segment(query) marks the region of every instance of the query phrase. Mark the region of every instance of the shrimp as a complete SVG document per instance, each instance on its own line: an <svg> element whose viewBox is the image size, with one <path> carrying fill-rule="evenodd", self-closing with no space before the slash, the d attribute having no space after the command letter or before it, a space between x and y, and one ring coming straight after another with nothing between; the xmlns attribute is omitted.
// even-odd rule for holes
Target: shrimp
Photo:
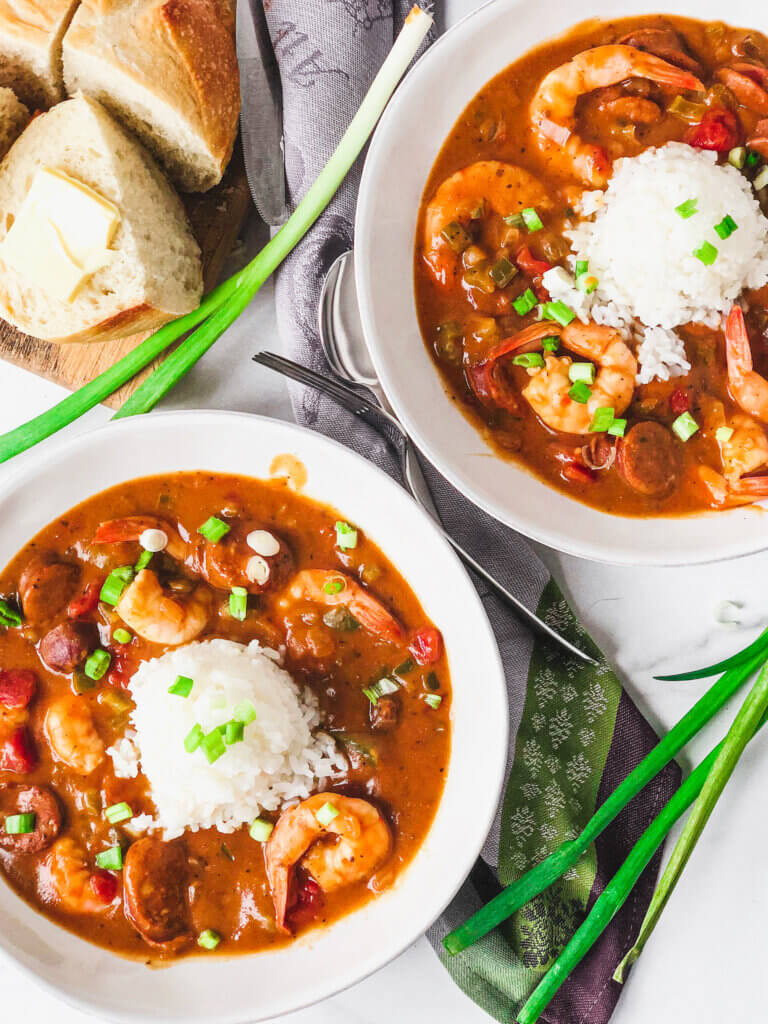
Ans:
<svg viewBox="0 0 768 1024"><path fill-rule="evenodd" d="M136 633L150 642L171 646L178 646L192 641L205 629L212 612L212 595L207 586L200 583L189 596L176 595L172 596L164 590L156 574L151 569L142 569L121 595L116 610L125 623Z"/></svg>
<svg viewBox="0 0 768 1024"><path fill-rule="evenodd" d="M85 853L79 845L71 838L60 838L54 845L43 863L43 874L61 905L70 912L88 914L105 912L112 903L117 893L118 886L115 877L106 872L94 872L89 869Z"/></svg>
<svg viewBox="0 0 768 1024"><path fill-rule="evenodd" d="M732 309L726 321L725 330L727 364L729 389L734 399L745 412L763 422L768 422L768 382L754 370L750 342L742 309L737 304Z"/></svg>
<svg viewBox="0 0 768 1024"><path fill-rule="evenodd" d="M737 413L727 419L722 402L713 400L705 412L704 424L708 432L715 436L719 428L728 428L731 432L724 431L717 440L719 446L722 464L722 475L709 466L699 466L699 476L717 505L749 504L762 498L768 498L768 475L748 476L768 465L768 438L762 425L752 417L742 413Z"/></svg>
<svg viewBox="0 0 768 1024"><path fill-rule="evenodd" d="M680 90L703 90L703 85L696 76L654 55L626 45L615 44L596 47L582 52L544 77L531 103L530 114L542 148L551 148L552 143L563 149L573 172L583 182L594 187L605 187L610 175L610 162L604 150L583 140L575 131L577 102L583 94L633 78L643 78Z"/></svg>
<svg viewBox="0 0 768 1024"><path fill-rule="evenodd" d="M424 259L438 285L453 286L460 268L459 253L446 238L444 232L451 224L466 225L481 211L483 215L490 210L502 218L517 214L527 208L534 208L539 212L551 208L551 201L545 189L535 177L525 170L512 164L495 161L479 161L460 170L442 182L427 208L423 232Z"/></svg>
<svg viewBox="0 0 768 1024"><path fill-rule="evenodd" d="M286 921L293 870L301 863L324 892L330 892L366 879L389 857L392 847L391 831L380 811L366 800L329 793L320 793L283 812L266 846L265 855L267 873L272 892L277 924L282 931L291 933ZM316 813L328 803L338 812L326 826L319 822Z"/></svg>
<svg viewBox="0 0 768 1024"><path fill-rule="evenodd" d="M104 758L105 746L95 727L88 705L80 698L69 695L59 699L49 706L45 718L45 732L50 746L55 757L81 775L88 775L96 769Z"/></svg>
<svg viewBox="0 0 768 1024"><path fill-rule="evenodd" d="M574 322L559 331L565 348L594 361L599 367L586 404L575 401L568 396L573 384L568 375L573 360L566 356L546 355L544 368L532 368L530 381L522 390L523 395L542 421L553 430L574 434L588 434L595 410L604 407L612 408L615 416L620 416L630 404L634 393L637 370L637 360L616 329L611 327Z"/></svg>
<svg viewBox="0 0 768 1024"><path fill-rule="evenodd" d="M404 633L400 624L381 603L347 574L325 570L303 570L296 575L289 589L290 596L295 599L310 601L329 606L344 605L364 629L388 643L397 644L403 640Z"/></svg>

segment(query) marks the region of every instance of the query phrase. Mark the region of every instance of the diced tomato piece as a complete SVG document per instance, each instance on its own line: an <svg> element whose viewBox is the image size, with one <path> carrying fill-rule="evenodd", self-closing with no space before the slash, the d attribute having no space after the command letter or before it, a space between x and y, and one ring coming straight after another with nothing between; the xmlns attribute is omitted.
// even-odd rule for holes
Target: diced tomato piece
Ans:
<svg viewBox="0 0 768 1024"><path fill-rule="evenodd" d="M568 462L563 465L562 472L563 477L571 483L580 484L585 484L594 482L597 478L595 472L587 467L574 462Z"/></svg>
<svg viewBox="0 0 768 1024"><path fill-rule="evenodd" d="M552 265L545 261L535 258L528 247L524 246L519 250L515 256L515 262L519 270L534 279L539 278L545 273L552 268Z"/></svg>
<svg viewBox="0 0 768 1024"><path fill-rule="evenodd" d="M37 677L33 671L22 669L12 669L8 670L0 670L0 705L8 709L23 709L32 701L37 685Z"/></svg>
<svg viewBox="0 0 768 1024"><path fill-rule="evenodd" d="M84 617L95 611L99 602L99 597L102 585L102 582L94 582L87 585L81 594L70 602L67 609L67 616L71 619L76 619Z"/></svg>
<svg viewBox="0 0 768 1024"><path fill-rule="evenodd" d="M106 905L111 904L117 895L119 885L117 876L109 871L98 869L90 876L90 885L92 890L97 898Z"/></svg>
<svg viewBox="0 0 768 1024"><path fill-rule="evenodd" d="M672 412L676 415L680 415L690 409L690 399L688 394L684 391L680 389L675 389L670 396L670 407Z"/></svg>
<svg viewBox="0 0 768 1024"><path fill-rule="evenodd" d="M32 771L37 763L37 757L30 734L26 728L22 726L13 731L0 747L0 769L20 773L26 773Z"/></svg>
<svg viewBox="0 0 768 1024"><path fill-rule="evenodd" d="M692 147L726 153L738 145L741 135L741 124L735 113L724 108L709 110L698 125L691 126L686 133L685 140Z"/></svg>
<svg viewBox="0 0 768 1024"><path fill-rule="evenodd" d="M436 663L442 655L442 638L440 632L433 627L424 627L415 633L409 645L409 652L418 664L424 666Z"/></svg>
<svg viewBox="0 0 768 1024"><path fill-rule="evenodd" d="M325 902L323 891L315 880L306 875L297 886L293 903L288 914L290 925L292 929L309 923L320 915Z"/></svg>

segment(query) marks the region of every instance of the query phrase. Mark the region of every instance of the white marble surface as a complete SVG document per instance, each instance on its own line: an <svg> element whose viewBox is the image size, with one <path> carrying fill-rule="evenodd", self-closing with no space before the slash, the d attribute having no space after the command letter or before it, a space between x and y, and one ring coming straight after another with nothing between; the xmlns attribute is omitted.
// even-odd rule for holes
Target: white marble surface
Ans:
<svg viewBox="0 0 768 1024"><path fill-rule="evenodd" d="M768 775L768 754L761 739L746 753L679 886L616 1011L613 1024L712 1024L765 1021L764 920L768 915L768 886L765 881L768 816L762 786ZM651 677L660 671L709 662L743 645L768 619L768 554L691 569L627 569L597 565L547 552L545 556L568 589L579 615L618 667L629 689L658 729L669 727L704 690L703 684L659 684ZM355 987L322 1004L282 1019L287 1024L389 1024L394 1018L401 1024L488 1024L490 1019L455 987L423 939L392 964ZM248 311L163 404L163 408L204 407L251 411L286 417L291 415L282 381L248 361L258 347L279 348L271 287L265 289ZM1 1020L56 1021L60 1024L81 1024L90 1019L35 989L11 966L2 961L0 966ZM65 394L61 389L5 364L0 364L0 433L48 407ZM686 766L704 754L721 737L728 717L721 717L684 757ZM726 598L741 603L741 627L725 626L716 621L717 606ZM85 431L109 420L108 410L97 409L70 430ZM478 0L447 0L449 21L478 6ZM0 486L23 458L0 469ZM251 227L252 244L259 230Z"/></svg>

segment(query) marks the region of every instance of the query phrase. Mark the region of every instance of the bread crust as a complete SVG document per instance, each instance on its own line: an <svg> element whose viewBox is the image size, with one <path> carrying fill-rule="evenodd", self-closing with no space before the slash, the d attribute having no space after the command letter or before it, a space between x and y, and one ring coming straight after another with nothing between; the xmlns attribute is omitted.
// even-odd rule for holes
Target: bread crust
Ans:
<svg viewBox="0 0 768 1024"><path fill-rule="evenodd" d="M64 98L61 62L62 37L78 5L78 0L0 0L0 85L13 88L22 100L35 107L49 107Z"/></svg>

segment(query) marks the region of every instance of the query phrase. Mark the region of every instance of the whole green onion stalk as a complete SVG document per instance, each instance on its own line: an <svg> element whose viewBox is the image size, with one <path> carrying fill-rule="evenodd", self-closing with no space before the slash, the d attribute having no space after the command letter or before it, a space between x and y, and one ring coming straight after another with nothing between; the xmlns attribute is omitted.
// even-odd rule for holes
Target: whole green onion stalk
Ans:
<svg viewBox="0 0 768 1024"><path fill-rule="evenodd" d="M509 886L443 940L444 946L449 954L457 954L482 938L573 867L588 848L638 792L653 779L725 704L768 656L768 629L748 649L751 653L747 662L741 661L742 652L734 656L735 665L726 672L672 728L607 798L588 822L579 836L562 844L546 858Z"/></svg>
<svg viewBox="0 0 768 1024"><path fill-rule="evenodd" d="M0 437L0 462L4 462L38 443L73 421L114 392L187 332L193 331L167 360L141 386L116 415L121 417L149 411L197 361L246 308L258 290L305 235L328 205L369 138L385 106L416 53L432 23L432 17L416 5L410 12L402 29L357 112L327 164L287 222L248 266L213 290L196 310L164 326L104 373L44 413Z"/></svg>
<svg viewBox="0 0 768 1024"><path fill-rule="evenodd" d="M717 800L746 744L768 720L768 664L766 664L735 719L725 739L694 769L639 839L624 862L595 902L593 908L518 1014L518 1024L535 1024L558 990L591 948L629 896L641 874L675 823L696 799L690 832L687 824L673 854L677 868L672 868L669 881L666 871L657 891L659 895L649 909L644 926L648 923L644 938L648 937ZM629 964L626 957L616 972L621 975ZM684 848L676 859L677 849L682 843Z"/></svg>

